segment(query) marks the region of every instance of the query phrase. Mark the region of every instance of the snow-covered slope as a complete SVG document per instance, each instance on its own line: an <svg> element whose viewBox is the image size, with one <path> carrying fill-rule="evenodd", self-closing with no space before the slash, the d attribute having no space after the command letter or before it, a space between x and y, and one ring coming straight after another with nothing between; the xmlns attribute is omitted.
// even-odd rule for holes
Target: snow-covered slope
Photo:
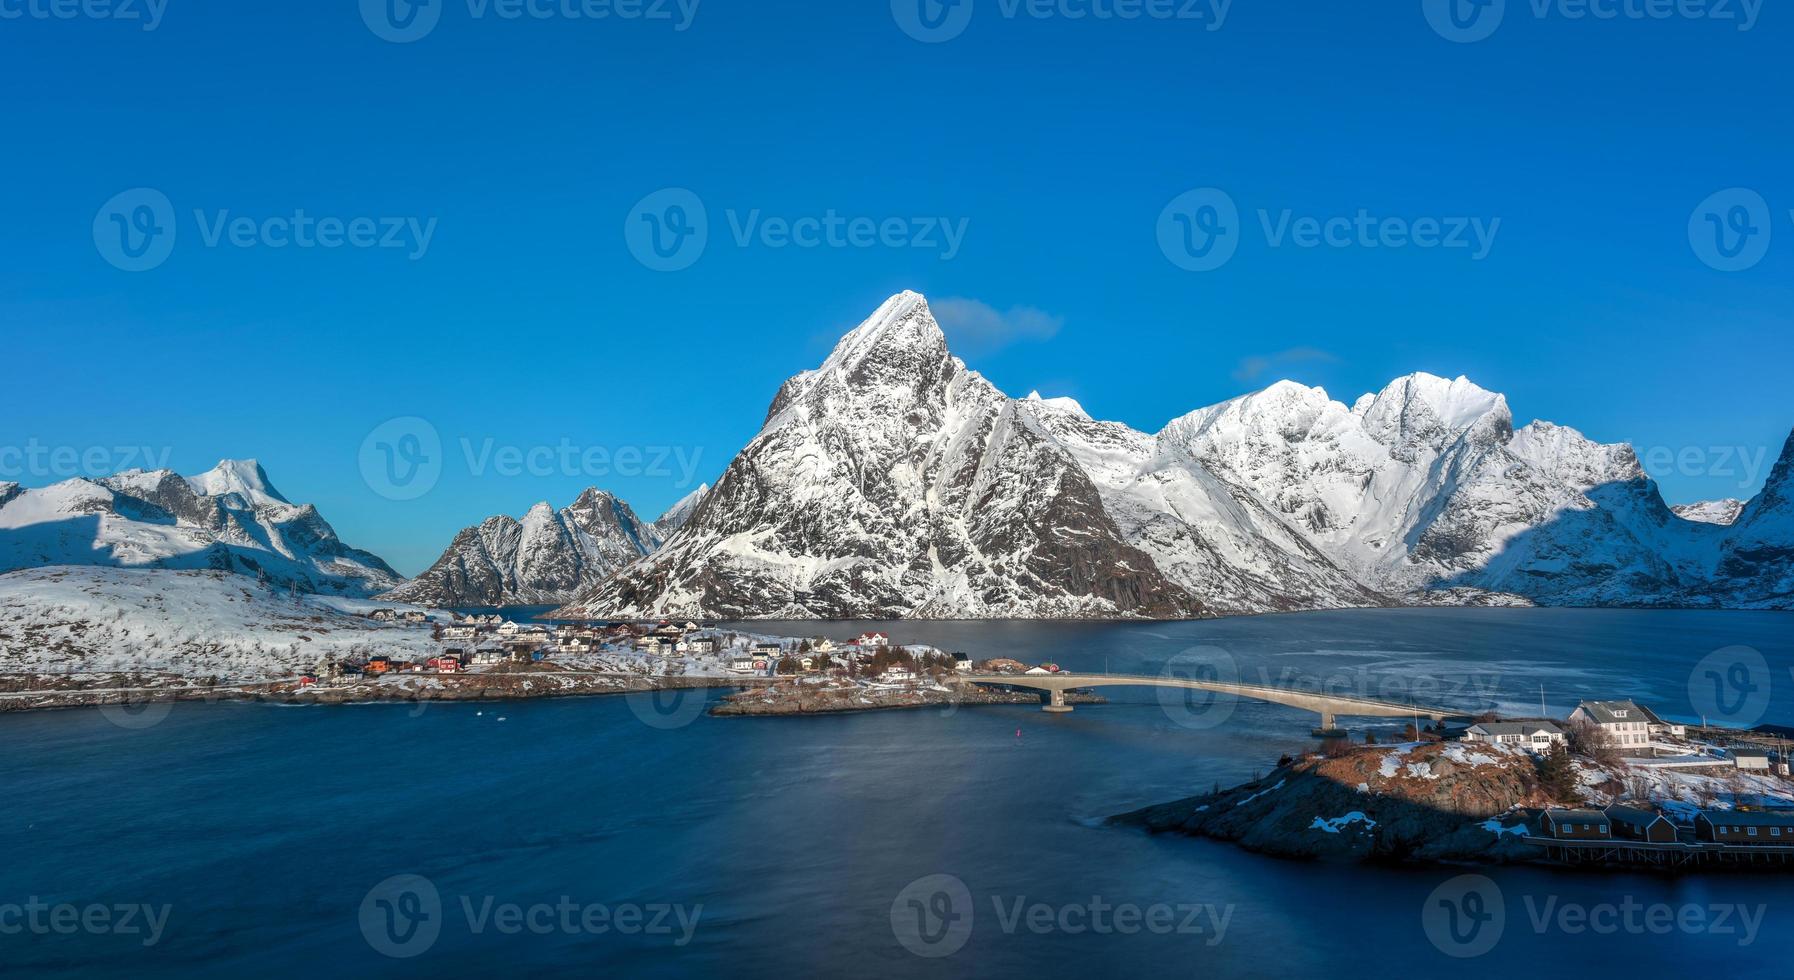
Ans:
<svg viewBox="0 0 1794 980"><path fill-rule="evenodd" d="M1598 444L1572 429L1539 420L1517 430L1505 397L1465 380L1410 374L1345 406L1322 390L1287 382L1186 415L1152 435L1092 418L1071 398L1008 398L950 354L922 297L905 292L843 339L822 367L790 379L776 397L761 432L658 552L585 593L568 610L582 615L803 616L1163 616L1420 602L1535 602L1561 604L1786 604L1794 493L1788 460L1732 527L1682 518L1666 506L1629 446Z"/></svg>
<svg viewBox="0 0 1794 980"><path fill-rule="evenodd" d="M952 355L923 297L906 292L892 298L841 342L821 367L790 379L777 394L761 432L737 458L665 548L613 577L569 607L575 614L613 616L897 617L1036 617L1183 616L1197 611L1188 594L1164 578L1148 555L1127 544L1084 469L1041 423L1034 411L1007 397Z"/></svg>
<svg viewBox="0 0 1794 980"><path fill-rule="evenodd" d="M1692 504L1672 505L1671 510L1678 516L1686 520L1728 526L1734 524L1746 505L1745 501L1729 498L1697 502Z"/></svg>
<svg viewBox="0 0 1794 980"><path fill-rule="evenodd" d="M579 592L660 546L663 531L639 520L627 504L610 494L594 488L584 491L571 506L557 511L546 502L536 504L521 520L500 515L461 531L434 565L415 579L385 594L382 598L447 607L554 604L570 600Z"/></svg>
<svg viewBox="0 0 1794 980"><path fill-rule="evenodd" d="M684 526L700 504L710 488L709 484L703 484L669 508L654 524L655 531L664 540Z"/></svg>
<svg viewBox="0 0 1794 980"><path fill-rule="evenodd" d="M286 591L246 576L215 571L54 566L0 574L0 668L8 672L166 672L239 681L276 679L308 672L323 658L362 659L374 653L419 660L440 650L427 629L374 622L351 611L369 603Z"/></svg>
<svg viewBox="0 0 1794 980"><path fill-rule="evenodd" d="M393 587L403 579L377 556L345 546L312 505L294 505L278 493L256 461L226 461L202 475L186 479L168 470L132 470L99 480L75 479L33 490L0 483L0 571L51 565L87 565L222 570L254 575L300 591L366 596Z"/></svg>

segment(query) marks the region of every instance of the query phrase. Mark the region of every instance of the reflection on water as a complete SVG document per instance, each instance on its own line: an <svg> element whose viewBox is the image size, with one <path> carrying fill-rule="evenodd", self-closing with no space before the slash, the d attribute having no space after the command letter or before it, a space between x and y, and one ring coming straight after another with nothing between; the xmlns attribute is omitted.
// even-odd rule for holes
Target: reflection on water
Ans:
<svg viewBox="0 0 1794 980"><path fill-rule="evenodd" d="M1248 779L1305 746L1312 717L1283 707L1231 702L1223 725L1192 729L1151 690L1108 689L1113 703L1055 717L1019 706L780 719L711 719L668 731L645 726L623 699L322 709L181 705L152 729L122 730L94 711L0 717L7 806L0 813L0 903L168 907L165 934L145 949L142 936L89 930L0 933L0 954L12 970L242 975L624 971L686 976L1115 974L1376 976L1462 968L1428 933L1447 911L1474 912L1456 871L1330 867L1266 859L1213 843L1106 828L1106 815ZM1190 647L1224 649L1248 680L1403 687L1465 697L1536 712L1541 684L1554 714L1587 695L1634 694L1686 717L1690 668L1712 649L1744 643L1762 652L1776 676L1768 721L1793 721L1789 617L1779 614L1445 609L1311 614L1184 624L884 623L894 639L1091 671L1155 673ZM1498 868L1487 873L1506 919L1489 951L1467 964L1479 974L1528 971L1557 976L1639 971L1779 975L1794 945L1786 879L1610 877ZM1765 908L1760 933L1581 931L1561 911L1630 901L1647 906ZM410 934L412 960L383 956L364 930L431 922ZM375 887L401 874L428 881L436 906ZM753 629L848 637L869 624L810 624ZM691 935L646 925L695 914ZM524 925L506 930L503 909L518 908Z"/></svg>

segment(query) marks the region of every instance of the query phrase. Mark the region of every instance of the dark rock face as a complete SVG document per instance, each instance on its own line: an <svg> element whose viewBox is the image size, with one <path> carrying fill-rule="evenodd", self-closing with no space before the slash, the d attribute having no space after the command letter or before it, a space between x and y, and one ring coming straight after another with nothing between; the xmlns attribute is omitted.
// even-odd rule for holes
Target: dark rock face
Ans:
<svg viewBox="0 0 1794 980"><path fill-rule="evenodd" d="M1418 746L1362 747L1340 758L1305 757L1249 784L1205 796L1150 807L1114 818L1115 822L1143 827L1151 832L1175 832L1235 842L1247 849L1283 857L1352 861L1506 861L1538 858L1538 850L1520 839L1531 808L1553 803L1541 787L1535 762L1525 754L1454 743Z"/></svg>

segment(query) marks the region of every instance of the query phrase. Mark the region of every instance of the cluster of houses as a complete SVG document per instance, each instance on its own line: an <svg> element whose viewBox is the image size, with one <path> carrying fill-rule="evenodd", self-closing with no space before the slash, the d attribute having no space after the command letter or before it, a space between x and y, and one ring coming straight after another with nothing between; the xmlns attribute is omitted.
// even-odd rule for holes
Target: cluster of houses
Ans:
<svg viewBox="0 0 1794 980"><path fill-rule="evenodd" d="M1794 848L1794 812L1758 810L1703 810L1695 814L1686 831L1662 813L1630 804L1615 804L1602 809L1570 809L1545 811L1541 818L1543 836L1562 841L1605 842L1626 842L1652 844L1675 844L1685 841L1741 847L1779 846Z"/></svg>
<svg viewBox="0 0 1794 980"><path fill-rule="evenodd" d="M1693 748L1684 742L1688 734L1686 725L1665 720L1648 707L1630 700L1582 701L1563 725L1549 719L1526 719L1477 722L1468 727L1462 735L1466 741L1519 747L1542 753L1567 744L1570 729L1597 733L1603 742L1621 755L1640 756L1663 750L1680 752ZM1709 764L1725 763L1746 772L1778 772L1788 776L1788 760L1773 761L1768 750L1749 746L1730 746L1722 759Z"/></svg>

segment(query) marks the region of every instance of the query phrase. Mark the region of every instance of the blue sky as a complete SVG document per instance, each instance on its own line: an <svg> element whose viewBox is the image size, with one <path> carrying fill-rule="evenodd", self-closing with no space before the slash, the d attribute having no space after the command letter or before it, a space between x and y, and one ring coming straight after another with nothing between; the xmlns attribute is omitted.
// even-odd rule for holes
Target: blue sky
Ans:
<svg viewBox="0 0 1794 980"><path fill-rule="evenodd" d="M143 445L187 473L226 457L258 457L289 498L315 502L347 540L418 572L462 525L601 484L652 515L720 470L755 431L780 381L820 360L838 335L903 287L956 299L955 348L1007 392L1075 395L1094 414L1151 430L1190 410L1290 376L1349 400L1411 370L1464 375L1507 394L1519 419L1546 418L1659 452L1654 471L1672 502L1752 493L1794 422L1794 153L1786 63L1794 26L1786 10L1731 2L1703 17L1669 17L1574 17L1573 0L1509 0L1492 36L1461 43L1430 26L1427 5L1241 0L1095 8L1186 11L1198 17L1073 17L1089 0L931 8L957 37L924 44L908 2L706 0L692 9L535 0L542 17L505 17L501 0L437 0L428 34L400 44L380 0L274 5L208 0L137 0L111 17L54 17L49 0L0 0L0 61L8 97L0 319L8 358L0 447L87 450ZM368 472L368 452L407 454L415 423L420 418L443 445L430 491L406 500ZM672 272L643 245L644 214L696 198L709 237ZM1201 272L1160 231L1209 227L1215 200L1235 208L1227 262ZM279 247L299 211L310 219L369 220L365 247ZM832 214L887 230L842 245L792 246L779 227ZM1741 260L1701 247L1702 211L1768 226ZM122 222L173 216L169 251L129 258ZM38 486L64 474L12 453L6 478ZM1302 248L1300 221L1336 219L1334 243ZM1418 247L1429 222L1469 247ZM541 446L555 457L510 468L500 460Z"/></svg>

